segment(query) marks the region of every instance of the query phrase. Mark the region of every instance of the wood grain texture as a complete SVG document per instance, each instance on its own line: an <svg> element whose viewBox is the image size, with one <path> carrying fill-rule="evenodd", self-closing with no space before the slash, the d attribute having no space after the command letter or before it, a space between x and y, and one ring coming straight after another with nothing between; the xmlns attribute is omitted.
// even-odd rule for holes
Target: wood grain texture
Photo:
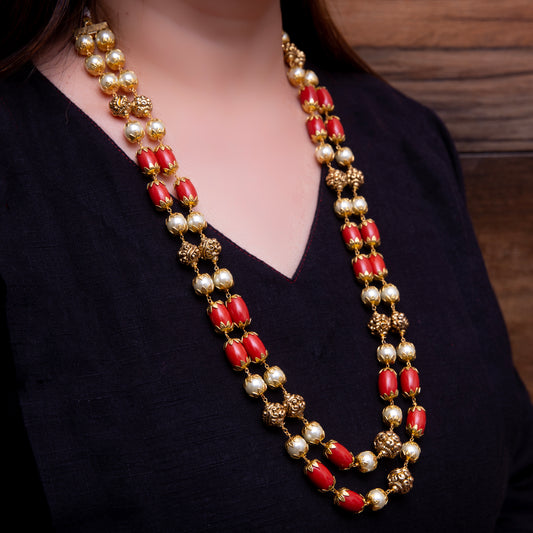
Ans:
<svg viewBox="0 0 533 533"><path fill-rule="evenodd" d="M332 15L349 42L368 63L395 87L432 108L444 119L460 152L533 152L533 0L512 0L498 2L491 0L449 0L434 2L423 0L375 0L371 2L359 0L329 0Z"/></svg>
<svg viewBox="0 0 533 533"><path fill-rule="evenodd" d="M533 399L533 356L531 349L533 342L533 161L532 157L463 157L461 162L465 176L465 185L470 213L487 266L490 278L501 306L508 327L515 363Z"/></svg>

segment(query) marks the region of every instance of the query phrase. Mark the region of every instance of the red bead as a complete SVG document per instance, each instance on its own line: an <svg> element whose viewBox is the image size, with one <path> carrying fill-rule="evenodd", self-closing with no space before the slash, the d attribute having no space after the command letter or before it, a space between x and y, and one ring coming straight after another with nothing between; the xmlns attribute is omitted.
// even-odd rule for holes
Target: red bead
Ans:
<svg viewBox="0 0 533 533"><path fill-rule="evenodd" d="M341 488L336 496L334 500L335 504L345 510L356 513L360 513L363 509L365 505L365 501L362 495L350 490L351 489Z"/></svg>
<svg viewBox="0 0 533 533"><path fill-rule="evenodd" d="M165 210L169 208L173 204L173 200L164 184L155 178L152 182L148 183L147 188L151 199L153 203L158 210Z"/></svg>
<svg viewBox="0 0 533 533"><path fill-rule="evenodd" d="M325 456L334 464L340 469L342 470L351 468L354 462L354 457L352 453L342 445L335 440L331 440L325 445L324 452Z"/></svg>
<svg viewBox="0 0 533 533"><path fill-rule="evenodd" d="M312 483L321 491L327 491L333 487L335 482L335 478L331 472L319 461L315 459L308 464L306 466L304 470L305 473Z"/></svg>
<svg viewBox="0 0 533 533"><path fill-rule="evenodd" d="M376 277L381 278L388 274L384 260L382 255L376 252L372 252L374 253L369 254L368 258L371 264L371 268L373 273Z"/></svg>
<svg viewBox="0 0 533 533"><path fill-rule="evenodd" d="M407 431L411 433L413 436L418 437L422 436L424 434L426 425L426 413L424 408L418 405L409 408L407 415L406 426Z"/></svg>
<svg viewBox="0 0 533 533"><path fill-rule="evenodd" d="M327 133L326 128L323 121L321 117L317 115L313 115L308 118L306 123L307 129L312 141L316 143L322 141L327 137Z"/></svg>
<svg viewBox="0 0 533 533"><path fill-rule="evenodd" d="M318 104L318 98L316 89L312 86L305 86L299 93L300 102L304 110L308 113L312 112L317 108Z"/></svg>
<svg viewBox="0 0 533 533"><path fill-rule="evenodd" d="M183 177L178 177L175 182L175 190L178 198L181 203L186 206L195 206L198 202L198 197L197 192L194 186L191 181L187 178Z"/></svg>
<svg viewBox="0 0 533 533"><path fill-rule="evenodd" d="M352 266L355 274L358 279L363 282L366 281L371 281L373 278L373 272L372 265L370 261L366 255L358 255L352 259Z"/></svg>
<svg viewBox="0 0 533 533"><path fill-rule="evenodd" d="M217 331L221 333L231 331L233 328L233 322L231 318L230 314L227 309L224 305L222 301L217 301L210 305L207 311L209 317L213 325Z"/></svg>
<svg viewBox="0 0 533 533"><path fill-rule="evenodd" d="M319 105L319 109L321 113L328 111L328 112L333 110L334 106L332 98L328 90L324 87L317 88L317 93Z"/></svg>
<svg viewBox="0 0 533 533"><path fill-rule="evenodd" d="M252 362L256 363L264 360L268 356L268 352L265 347L258 335L254 332L246 332L242 338L242 342Z"/></svg>
<svg viewBox="0 0 533 533"><path fill-rule="evenodd" d="M238 327L244 327L250 324L251 321L248 309L242 297L238 295L231 295L226 302L226 306L233 321Z"/></svg>
<svg viewBox="0 0 533 533"><path fill-rule="evenodd" d="M419 375L417 369L413 367L406 367L401 370L400 375L400 383L402 391L404 395L412 397L417 395L420 391L420 386Z"/></svg>
<svg viewBox="0 0 533 533"><path fill-rule="evenodd" d="M159 173L160 169L156 156L150 148L144 147L137 151L137 161L139 166L144 174L149 175L156 175Z"/></svg>
<svg viewBox="0 0 533 533"><path fill-rule="evenodd" d="M345 135L344 130L339 118L335 116L332 116L328 118L326 125L328 136L332 142L343 142L345 139Z"/></svg>
<svg viewBox="0 0 533 533"><path fill-rule="evenodd" d="M224 350L226 354L228 360L232 366L236 370L241 370L247 367L250 362L250 359L243 345L240 340L236 339L229 339L224 345Z"/></svg>
<svg viewBox="0 0 533 533"><path fill-rule="evenodd" d="M161 145L155 148L155 154L158 161L162 171L166 174L171 174L177 170L178 164L173 153L171 148L165 145Z"/></svg>
<svg viewBox="0 0 533 533"><path fill-rule="evenodd" d="M378 381L378 387L381 398L385 400L390 400L398 396L398 389L397 376L395 371L389 368L384 368L379 372Z"/></svg>
<svg viewBox="0 0 533 533"><path fill-rule="evenodd" d="M362 222L361 227L361 234L363 238L365 243L369 245L380 245L380 235L376 223L371 219L367 219Z"/></svg>
<svg viewBox="0 0 533 533"><path fill-rule="evenodd" d="M344 224L341 228L341 234L344 241L347 247L351 250L355 250L359 249L362 245L362 241L360 232L356 224L351 222Z"/></svg>

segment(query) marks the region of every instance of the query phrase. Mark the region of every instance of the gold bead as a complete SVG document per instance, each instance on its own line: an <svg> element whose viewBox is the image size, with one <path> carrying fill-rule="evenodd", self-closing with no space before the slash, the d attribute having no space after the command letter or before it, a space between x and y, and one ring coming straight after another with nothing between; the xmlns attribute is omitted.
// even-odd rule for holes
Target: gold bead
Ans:
<svg viewBox="0 0 533 533"><path fill-rule="evenodd" d="M132 71L127 70L121 73L118 78L121 89L127 92L134 92L138 85L138 79L136 74Z"/></svg>
<svg viewBox="0 0 533 533"><path fill-rule="evenodd" d="M149 116L152 110L152 103L150 99L146 96L138 95L133 100L131 107L131 113L135 116L139 118L145 118Z"/></svg>
<svg viewBox="0 0 533 533"><path fill-rule="evenodd" d="M119 87L119 83L117 78L115 74L111 73L104 73L100 78L100 87L103 92L110 95L116 93Z"/></svg>
<svg viewBox="0 0 533 533"><path fill-rule="evenodd" d="M380 457L384 457L393 458L397 456L400 452L402 448L401 441L399 437L395 432L391 431L385 431L378 433L374 441L374 446Z"/></svg>
<svg viewBox="0 0 533 533"><path fill-rule="evenodd" d="M262 414L262 418L263 422L267 425L274 426L282 426L286 415L286 409L284 405L280 403L276 403L268 402L265 406Z"/></svg>
<svg viewBox="0 0 533 533"><path fill-rule="evenodd" d="M391 317L391 325L393 330L399 332L405 332L409 325L409 322L405 314L400 312L394 311Z"/></svg>
<svg viewBox="0 0 533 533"><path fill-rule="evenodd" d="M109 103L109 107L111 112L113 116L127 119L129 117L130 109L131 104L127 97L123 95L119 95L115 94Z"/></svg>
<svg viewBox="0 0 533 533"><path fill-rule="evenodd" d="M379 335L386 335L391 327L391 319L386 315L374 312L368 324L368 326L372 334Z"/></svg>
<svg viewBox="0 0 533 533"><path fill-rule="evenodd" d="M105 63L103 58L99 55L90 55L85 61L85 67L88 73L93 76L100 76L104 73L105 69Z"/></svg>
<svg viewBox="0 0 533 533"><path fill-rule="evenodd" d="M178 259L180 263L190 266L194 266L198 261L200 257L200 252L197 246L187 241L184 241L181 246L178 252Z"/></svg>
<svg viewBox="0 0 533 533"><path fill-rule="evenodd" d="M305 401L303 397L299 395L295 394L288 393L284 393L284 404L287 410L287 416L293 418L302 418L305 408Z"/></svg>
<svg viewBox="0 0 533 533"><path fill-rule="evenodd" d="M161 140L164 136L166 132L165 126L161 120L157 119L151 119L147 124L147 131L148 135L152 140L156 141Z"/></svg>
<svg viewBox="0 0 533 533"><path fill-rule="evenodd" d="M406 494L412 489L414 481L413 477L407 467L401 467L393 470L389 473L387 477L389 488L394 492L402 494Z"/></svg>
<svg viewBox="0 0 533 533"><path fill-rule="evenodd" d="M137 121L128 121L124 127L124 135L127 140L131 143L136 143L140 141L144 136L144 130L141 124Z"/></svg>
<svg viewBox="0 0 533 533"><path fill-rule="evenodd" d="M124 67L125 61L125 57L123 52L119 49L114 49L107 52L105 58L106 63L108 67L112 70L119 70Z"/></svg>
<svg viewBox="0 0 533 533"><path fill-rule="evenodd" d="M210 260L214 260L218 259L222 247L218 240L214 238L209 238L202 234L201 241L199 245L200 254L202 259ZM195 229L189 228L193 231Z"/></svg>
<svg viewBox="0 0 533 533"><path fill-rule="evenodd" d="M335 191L340 192L345 188L348 183L348 181L346 173L338 169L331 167L326 178L326 183L329 187Z"/></svg>
<svg viewBox="0 0 533 533"><path fill-rule="evenodd" d="M83 35L78 36L75 42L75 47L78 53L78 54L86 56L91 55L95 48L95 44L93 38L89 35L85 35L81 34Z"/></svg>
<svg viewBox="0 0 533 533"><path fill-rule="evenodd" d="M99 31L96 35L96 44L100 50L106 52L114 48L115 44L115 36L110 29L104 29Z"/></svg>

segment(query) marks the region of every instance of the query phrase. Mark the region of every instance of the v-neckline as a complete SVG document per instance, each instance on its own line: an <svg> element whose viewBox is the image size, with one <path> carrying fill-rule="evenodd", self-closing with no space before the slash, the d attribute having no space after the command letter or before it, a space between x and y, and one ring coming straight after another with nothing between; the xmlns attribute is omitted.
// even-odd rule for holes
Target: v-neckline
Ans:
<svg viewBox="0 0 533 533"><path fill-rule="evenodd" d="M292 276L288 276L266 261L248 250L236 242L208 221L207 229L217 234L218 237L224 240L230 245L276 274L281 279L289 283L295 283L298 279L305 266L308 257L310 253L314 235L321 212L321 208L324 192L324 184L326 168L323 165L320 172L320 181L317 191L317 195L315 199L315 208L304 249L297 266ZM111 144L132 167L132 172L139 172L139 167L135 162L113 138L94 120L45 75L34 64L32 75L36 75L65 101L79 113L81 118L90 123L99 130L106 142ZM176 197L169 191L169 192L176 201Z"/></svg>

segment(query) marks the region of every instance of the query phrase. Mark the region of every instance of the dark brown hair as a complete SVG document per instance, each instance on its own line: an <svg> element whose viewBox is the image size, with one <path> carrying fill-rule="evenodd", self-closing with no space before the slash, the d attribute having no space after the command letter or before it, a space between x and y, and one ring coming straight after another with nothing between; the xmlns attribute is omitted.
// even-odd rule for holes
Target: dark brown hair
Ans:
<svg viewBox="0 0 533 533"><path fill-rule="evenodd" d="M15 72L31 62L38 53L52 41L59 39L68 40L74 29L80 26L84 8L88 7L92 13L97 13L97 0L90 0L12 0L8 3L6 16L2 19L7 26L0 33L0 75L6 75ZM350 47L332 21L324 0L281 0L284 27L296 44L315 62L328 61L330 65L343 70L350 69L372 72L370 68Z"/></svg>

